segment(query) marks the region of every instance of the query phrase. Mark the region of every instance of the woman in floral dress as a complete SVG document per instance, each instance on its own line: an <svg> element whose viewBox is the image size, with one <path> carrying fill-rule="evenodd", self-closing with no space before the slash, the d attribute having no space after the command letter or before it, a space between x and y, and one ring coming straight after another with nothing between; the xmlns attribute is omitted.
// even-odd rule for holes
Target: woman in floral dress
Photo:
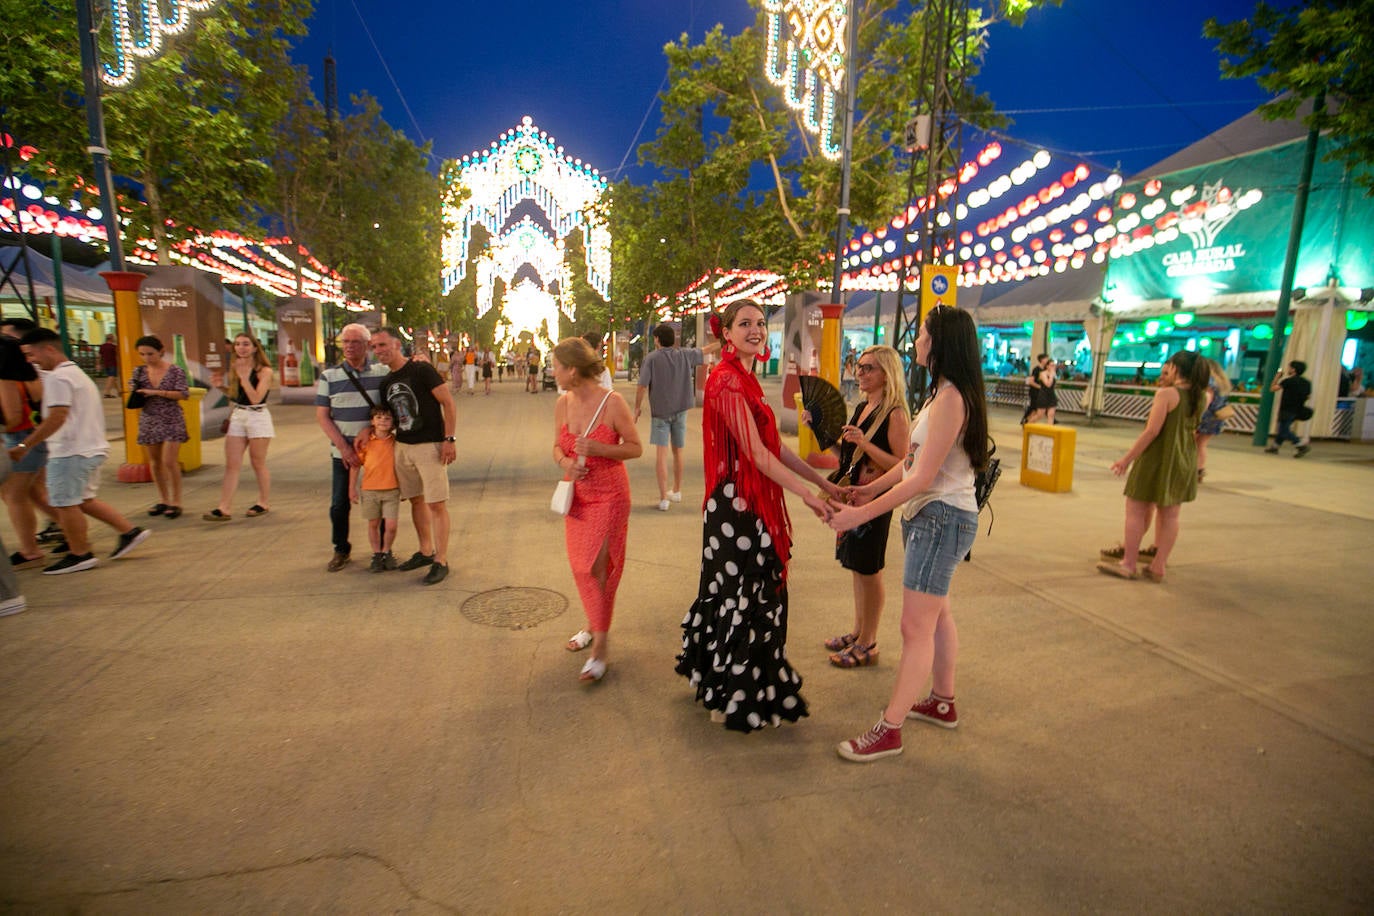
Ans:
<svg viewBox="0 0 1374 916"><path fill-rule="evenodd" d="M134 370L130 388L146 398L139 415L138 444L143 445L149 460L150 470L159 492L159 502L147 511L150 516L162 516L173 519L181 515L182 476L179 461L179 446L189 439L182 407L176 402L188 397L188 377L182 368L166 360L164 344L156 336L144 336L136 342L136 350L145 363Z"/></svg>

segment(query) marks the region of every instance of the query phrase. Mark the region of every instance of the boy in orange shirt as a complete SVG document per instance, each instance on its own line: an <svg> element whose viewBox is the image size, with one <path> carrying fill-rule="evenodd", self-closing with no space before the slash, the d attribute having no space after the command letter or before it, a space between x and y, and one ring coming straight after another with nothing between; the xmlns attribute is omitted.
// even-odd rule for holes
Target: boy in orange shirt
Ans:
<svg viewBox="0 0 1374 916"><path fill-rule="evenodd" d="M396 536L400 503L399 488L394 465L394 418L388 406L374 406L370 411L371 435L364 444L355 446L363 467L350 469L349 489L352 502L361 504L363 518L367 520L369 539L373 554L369 570L374 573L397 569L398 563L391 550Z"/></svg>

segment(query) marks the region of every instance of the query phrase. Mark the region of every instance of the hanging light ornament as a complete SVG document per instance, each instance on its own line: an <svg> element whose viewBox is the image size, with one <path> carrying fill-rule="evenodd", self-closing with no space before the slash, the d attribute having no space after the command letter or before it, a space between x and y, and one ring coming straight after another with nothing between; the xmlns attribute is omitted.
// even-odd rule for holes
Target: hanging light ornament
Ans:
<svg viewBox="0 0 1374 916"><path fill-rule="evenodd" d="M772 84L781 88L787 105L799 113L807 131L820 138L820 150L825 157L834 160L841 158L842 146L837 136L839 104L836 97L843 91L849 10L847 0L763 0L763 7L768 17L768 42L765 60L765 75Z"/></svg>
<svg viewBox="0 0 1374 916"><path fill-rule="evenodd" d="M193 13L204 12L215 6L218 0L109 0L109 21L111 33L108 37L112 50L110 59L100 61L100 77L108 85L117 89L126 86L135 79L138 60L154 58L161 52L164 38L182 33L189 27Z"/></svg>

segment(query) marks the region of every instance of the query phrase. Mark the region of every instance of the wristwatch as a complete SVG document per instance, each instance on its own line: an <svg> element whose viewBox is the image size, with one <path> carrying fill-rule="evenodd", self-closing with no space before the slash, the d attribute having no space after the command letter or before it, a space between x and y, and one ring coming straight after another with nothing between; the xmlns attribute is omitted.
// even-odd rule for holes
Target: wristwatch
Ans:
<svg viewBox="0 0 1374 916"><path fill-rule="evenodd" d="M450 443L456 443L456 436L445 436L442 441Z"/></svg>

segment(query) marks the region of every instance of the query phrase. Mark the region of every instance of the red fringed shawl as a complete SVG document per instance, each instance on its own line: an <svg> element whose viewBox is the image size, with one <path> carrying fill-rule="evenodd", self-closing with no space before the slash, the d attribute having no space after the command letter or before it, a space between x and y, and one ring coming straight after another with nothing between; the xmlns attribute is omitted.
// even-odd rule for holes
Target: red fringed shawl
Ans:
<svg viewBox="0 0 1374 916"><path fill-rule="evenodd" d="M790 524L781 487L762 473L752 461L750 443L756 440L775 457L780 454L780 438L774 414L767 404L758 380L744 367L738 357L731 352L711 372L705 387L703 416L705 487L708 498L723 482L730 481L736 485L736 498L742 498L748 509L762 520L785 570L790 556Z"/></svg>

